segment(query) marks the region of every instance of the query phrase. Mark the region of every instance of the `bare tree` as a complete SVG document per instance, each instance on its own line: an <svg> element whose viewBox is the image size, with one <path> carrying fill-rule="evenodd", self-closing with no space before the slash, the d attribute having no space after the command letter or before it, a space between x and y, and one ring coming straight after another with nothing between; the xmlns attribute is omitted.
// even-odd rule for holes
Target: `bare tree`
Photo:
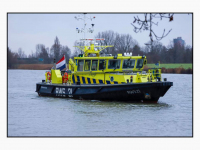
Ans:
<svg viewBox="0 0 200 150"><path fill-rule="evenodd" d="M72 55L73 57L77 57L78 55L83 53L79 48L75 47L74 51ZM74 44L74 46L80 46L84 46L84 43L82 42L75 41Z"/></svg>
<svg viewBox="0 0 200 150"><path fill-rule="evenodd" d="M14 68L17 63L18 54L14 52L13 53L9 47L7 49L7 61L8 69L13 68Z"/></svg>
<svg viewBox="0 0 200 150"><path fill-rule="evenodd" d="M113 31L109 30L110 31L100 32L94 37L99 38L103 38L106 40L104 41L100 41L99 44L102 45L114 45L114 47L111 47L107 48L101 52L105 52L113 54L117 54L118 52L122 53L126 52L131 51L131 50L134 46L135 45L137 44L137 41L133 39L131 35L129 34L124 34L114 33Z"/></svg>
<svg viewBox="0 0 200 150"><path fill-rule="evenodd" d="M41 56L38 56L41 54L42 50L45 46L42 44L37 44L36 47L36 56L37 58Z"/></svg>
<svg viewBox="0 0 200 150"><path fill-rule="evenodd" d="M62 47L57 36L55 37L57 38L55 38L53 46L51 48L51 52L53 55L53 56L56 60L57 62L60 58L60 54L61 48Z"/></svg>
<svg viewBox="0 0 200 150"><path fill-rule="evenodd" d="M129 34L123 34L119 35L121 34L116 34L115 44L114 45L117 51L121 53L128 52L130 52L132 48L136 45L137 42L134 40L133 39L131 35Z"/></svg>
<svg viewBox="0 0 200 150"><path fill-rule="evenodd" d="M115 35L114 31L109 30L109 31L100 32L94 37L97 38L104 38L105 40L104 41L100 41L99 44L100 45L108 45L106 46L110 45L114 45L115 40L116 36L116 33ZM114 51L114 47L109 47L104 50L102 52L112 53L113 55Z"/></svg>
<svg viewBox="0 0 200 150"><path fill-rule="evenodd" d="M133 23L130 24L134 27L134 32L137 33L143 31L141 30L145 30L149 31L149 33L150 41L153 42L154 40L154 39L158 41L159 41L165 37L170 33L172 29L171 29L166 33L164 28L163 33L161 36L158 36L152 28L153 24L154 25L158 26L158 21L156 24L153 20L153 19L158 18L161 20L164 18L170 19L169 20L169 22L173 21L173 15L175 14L158 13L153 14L151 13L146 13L144 14L144 18L142 21L138 16L134 17L134 19ZM136 23L137 25L137 26L135 25Z"/></svg>
<svg viewBox="0 0 200 150"><path fill-rule="evenodd" d="M24 51L20 48L18 50L18 57L21 58L27 58L27 57Z"/></svg>
<svg viewBox="0 0 200 150"><path fill-rule="evenodd" d="M50 63L50 59L48 51L49 48L45 48L45 45L41 44L37 44L36 47L36 58L42 58L44 63Z"/></svg>
<svg viewBox="0 0 200 150"><path fill-rule="evenodd" d="M36 58L36 52L35 54L32 50L31 52L32 53L28 55L28 58Z"/></svg>
<svg viewBox="0 0 200 150"><path fill-rule="evenodd" d="M69 59L71 55L71 51L68 46L62 46L61 52L61 56L65 55L66 60L68 60Z"/></svg>
<svg viewBox="0 0 200 150"><path fill-rule="evenodd" d="M138 56L136 55L140 54L141 50L139 46L137 45L134 46L132 51L133 55L134 55Z"/></svg>

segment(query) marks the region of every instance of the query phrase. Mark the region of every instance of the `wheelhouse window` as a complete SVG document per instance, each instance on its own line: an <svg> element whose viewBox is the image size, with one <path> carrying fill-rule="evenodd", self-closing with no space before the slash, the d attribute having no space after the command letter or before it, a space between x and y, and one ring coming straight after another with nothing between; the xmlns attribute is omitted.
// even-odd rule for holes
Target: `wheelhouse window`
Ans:
<svg viewBox="0 0 200 150"><path fill-rule="evenodd" d="M84 60L78 60L78 69L76 70L80 71L83 71L83 68Z"/></svg>
<svg viewBox="0 0 200 150"><path fill-rule="evenodd" d="M143 61L145 60L141 59L138 59L137 62L136 68L142 68L143 66Z"/></svg>
<svg viewBox="0 0 200 150"><path fill-rule="evenodd" d="M135 64L135 60L133 59L127 59L123 60L123 68L127 68L126 69L130 68L134 68Z"/></svg>
<svg viewBox="0 0 200 150"><path fill-rule="evenodd" d="M99 60L99 70L102 70L106 68L105 65L106 67L106 60Z"/></svg>
<svg viewBox="0 0 200 150"><path fill-rule="evenodd" d="M108 69L119 69L120 67L121 60L109 60L108 63Z"/></svg>
<svg viewBox="0 0 200 150"><path fill-rule="evenodd" d="M84 70L86 71L90 71L90 68L91 60L85 60Z"/></svg>
<svg viewBox="0 0 200 150"><path fill-rule="evenodd" d="M98 64L98 60L92 60L92 65L91 69L92 71L96 71L97 69Z"/></svg>

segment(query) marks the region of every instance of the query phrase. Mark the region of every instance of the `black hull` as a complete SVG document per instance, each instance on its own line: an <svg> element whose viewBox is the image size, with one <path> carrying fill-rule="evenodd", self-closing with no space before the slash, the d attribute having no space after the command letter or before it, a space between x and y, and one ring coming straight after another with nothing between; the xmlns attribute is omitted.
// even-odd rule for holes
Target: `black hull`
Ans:
<svg viewBox="0 0 200 150"><path fill-rule="evenodd" d="M145 102L156 103L159 99L161 97L165 95L165 94L168 90L174 84L171 82L151 82L147 83L140 83L118 84L109 84L85 85L63 85L55 84L37 83L36 86L36 92L37 92L39 96L49 96L54 97L71 98L75 99L92 100L122 101L141 102Z"/></svg>

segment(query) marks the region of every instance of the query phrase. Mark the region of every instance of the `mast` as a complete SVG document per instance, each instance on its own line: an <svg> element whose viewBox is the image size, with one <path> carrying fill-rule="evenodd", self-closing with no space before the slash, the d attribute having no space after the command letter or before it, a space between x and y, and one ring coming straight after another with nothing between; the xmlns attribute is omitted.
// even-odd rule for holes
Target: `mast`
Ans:
<svg viewBox="0 0 200 150"><path fill-rule="evenodd" d="M88 13L83 13L84 15L84 32L85 30L86 25L85 20L85 15ZM84 40L85 38L85 31L84 33ZM85 44L84 45L85 47Z"/></svg>
<svg viewBox="0 0 200 150"><path fill-rule="evenodd" d="M92 38L87 38L85 37L86 33L86 32L93 33L94 31L94 24L91 24L92 28L87 29L86 27L87 23L86 24L86 19L90 19L91 21L96 18L94 17L96 16L88 18L86 16L87 13L83 13L84 16L83 17L77 16L75 16L75 19L80 20L80 19L83 20L84 24L84 28L81 29L77 28L76 27L76 31L79 33L82 33L83 31L84 35L84 39L79 40L83 43L84 46L73 46L78 48L84 52L84 56L86 57L90 54L96 54L97 58L98 57L101 55L98 53L108 47L113 47L112 45L102 46L98 46L98 42L97 44L96 41L102 41L106 39L100 38L96 38L98 39ZM89 43L89 46L86 46L86 42ZM94 48L102 48L98 50L96 49Z"/></svg>
<svg viewBox="0 0 200 150"><path fill-rule="evenodd" d="M82 17L78 15L79 16L75 16L75 20L76 18L79 22L79 20L83 20L84 24L83 28L79 29L80 28L76 28L76 30L78 33L82 33L83 31L84 35L84 40L86 36L86 32L93 33L94 29L93 30L94 24L90 24L92 25L92 30L91 28L87 29L86 26L87 25L86 20L90 19L91 21L96 18L94 17L96 16L88 18L86 16L87 13L83 13L83 16ZM82 41L82 42L84 45L85 47L86 45L86 41Z"/></svg>
<svg viewBox="0 0 200 150"><path fill-rule="evenodd" d="M84 40L86 37L86 32L93 33L94 29L93 30L94 24L90 24L92 25L92 28L87 29L86 26L87 25L86 20L91 20L91 21L95 19L95 15L94 17L89 17L91 18L86 17L86 14L88 13L83 13L83 17L79 16L75 16L75 20L76 18L79 22L79 20L83 20L84 24L84 27L80 29L78 28L76 28L76 30L78 33L82 33L83 31L84 35Z"/></svg>

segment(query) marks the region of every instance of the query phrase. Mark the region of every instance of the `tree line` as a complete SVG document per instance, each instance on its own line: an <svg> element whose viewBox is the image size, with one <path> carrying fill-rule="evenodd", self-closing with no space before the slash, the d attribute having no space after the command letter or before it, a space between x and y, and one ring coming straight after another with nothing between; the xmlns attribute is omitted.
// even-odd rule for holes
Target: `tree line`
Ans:
<svg viewBox="0 0 200 150"><path fill-rule="evenodd" d="M164 46L161 42L155 41L150 41L144 46L140 46L138 42L129 34L120 34L116 32L109 30L110 31L99 32L94 38L104 38L104 41L99 41L97 45L113 45L113 47L108 47L100 53L105 53L112 54L113 56L119 53L123 54L128 52L129 54L131 51L133 56L143 55L147 56L148 63L155 63L159 61L162 63L192 63L193 59L193 50L192 46L187 45L175 44L172 42L169 43L168 46ZM8 46L7 51L8 68L13 68L17 64L25 64L30 63L28 64L41 63L48 64L53 63L54 58L56 59L56 63L65 54L67 62L70 57L74 57L81 53L81 50L74 48L73 52L68 46L64 46L60 44L58 37L56 37L53 44L50 49L43 44L37 44L35 51L28 55L26 55L24 51L19 47L18 52L13 52ZM81 44L76 42L75 42L74 45ZM153 45L149 46L150 42Z"/></svg>
<svg viewBox="0 0 200 150"><path fill-rule="evenodd" d="M18 52L12 52L10 48L8 46L7 50L8 66L8 68L15 68L13 67L17 64L32 64L39 63L48 64L53 63L55 57L56 62L58 61L65 55L67 61L71 55L71 51L69 47L61 45L59 40L58 37L56 37L53 44L50 49L43 44L37 44L36 47L35 52L33 52L27 56L24 51L20 48L19 47Z"/></svg>
<svg viewBox="0 0 200 150"><path fill-rule="evenodd" d="M109 53L113 55L120 53L124 54L126 52L131 52L133 56L143 55L147 56L148 63L155 63L159 61L162 63L192 63L193 59L193 50L192 46L188 45L183 45L180 43L176 43L175 45L172 41L167 45L169 46L164 46L161 42L157 41L150 41L144 46L140 46L138 42L134 39L132 37L130 34L122 34L116 33L112 31L107 31L103 32L99 32L96 37L97 38L103 38L107 40L99 42L99 45L113 45L113 47L109 47L102 51L104 53Z"/></svg>

